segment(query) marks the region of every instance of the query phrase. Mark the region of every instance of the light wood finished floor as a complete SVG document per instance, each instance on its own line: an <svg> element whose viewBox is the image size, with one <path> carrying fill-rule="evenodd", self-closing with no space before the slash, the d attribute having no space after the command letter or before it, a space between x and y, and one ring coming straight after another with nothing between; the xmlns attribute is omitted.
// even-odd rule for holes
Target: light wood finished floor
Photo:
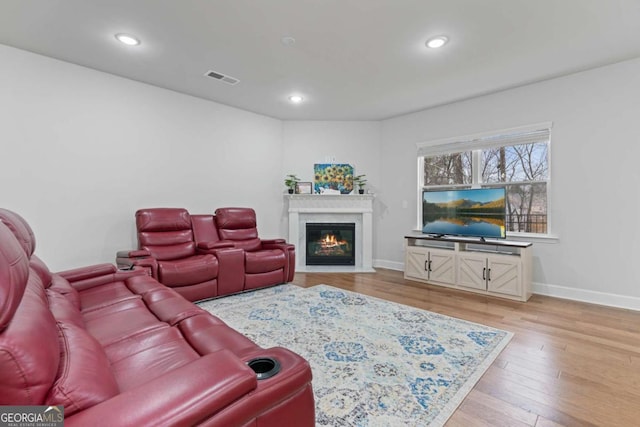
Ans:
<svg viewBox="0 0 640 427"><path fill-rule="evenodd" d="M525 304L405 280L401 272L378 269L375 274L297 273L293 283L304 287L325 284L510 331L516 335L448 421L447 426L540 426L640 426L640 312L613 308L535 295Z"/></svg>

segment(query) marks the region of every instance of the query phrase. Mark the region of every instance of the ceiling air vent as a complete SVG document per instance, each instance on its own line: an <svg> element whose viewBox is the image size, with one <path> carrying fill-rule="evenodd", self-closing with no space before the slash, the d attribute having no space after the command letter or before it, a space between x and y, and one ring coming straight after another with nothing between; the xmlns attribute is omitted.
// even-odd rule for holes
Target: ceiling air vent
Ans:
<svg viewBox="0 0 640 427"><path fill-rule="evenodd" d="M226 75L223 74L215 71L210 70L204 75L206 76L226 83L232 85L239 83L239 79Z"/></svg>

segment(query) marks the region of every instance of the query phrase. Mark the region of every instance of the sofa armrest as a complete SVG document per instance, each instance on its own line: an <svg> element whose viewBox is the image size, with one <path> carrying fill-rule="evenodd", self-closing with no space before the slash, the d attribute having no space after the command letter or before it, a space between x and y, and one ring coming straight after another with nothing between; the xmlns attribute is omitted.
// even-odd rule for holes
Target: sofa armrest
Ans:
<svg viewBox="0 0 640 427"><path fill-rule="evenodd" d="M82 279L78 279L73 281L67 280L73 288L79 291L83 291L92 288L108 284L119 281L124 281L134 276L145 275L149 275L146 269L135 267L134 269L120 270L115 270L107 274L91 276Z"/></svg>
<svg viewBox="0 0 640 427"><path fill-rule="evenodd" d="M218 296L228 295L244 291L245 275L245 254L244 250L235 248L224 248L211 251L217 258L219 263L218 284Z"/></svg>
<svg viewBox="0 0 640 427"><path fill-rule="evenodd" d="M261 240L262 248L267 249L281 249L284 251L295 249L295 245L288 243L283 239L268 239L264 240Z"/></svg>
<svg viewBox="0 0 640 427"><path fill-rule="evenodd" d="M120 258L132 258L151 257L151 255L150 251L143 249L139 249L135 250L122 250L117 252L117 257Z"/></svg>
<svg viewBox="0 0 640 427"><path fill-rule="evenodd" d="M262 239L261 241L263 245L277 244L281 244L286 243L286 240L282 238L278 238L276 239Z"/></svg>
<svg viewBox="0 0 640 427"><path fill-rule="evenodd" d="M233 243L221 242L199 242L197 245L198 250L208 253L212 250L219 249L229 248L233 248L234 247Z"/></svg>
<svg viewBox="0 0 640 427"><path fill-rule="evenodd" d="M103 263L105 264L100 264L84 267L58 272L57 274L61 276L67 280L71 283L106 275L112 274L116 272L116 268L113 264Z"/></svg>
<svg viewBox="0 0 640 427"><path fill-rule="evenodd" d="M156 259L152 255L150 251L142 249L135 250L122 250L117 252L116 257L116 264L119 269L124 270L132 270L136 268L142 269L147 274L157 279L158 277L158 267Z"/></svg>
<svg viewBox="0 0 640 427"><path fill-rule="evenodd" d="M255 373L229 350L224 349L217 352L205 355L190 363L152 380L142 386L129 390L101 403L73 415L65 419L65 426L95 426L195 425L208 419L232 403L256 389L257 383Z"/></svg>
<svg viewBox="0 0 640 427"><path fill-rule="evenodd" d="M285 278L285 282L292 282L295 274L296 259L295 261L295 245L287 242L283 239L271 239L269 240L262 240L262 247L265 249L278 249L282 250L287 258L287 263L285 267L285 271L284 276Z"/></svg>

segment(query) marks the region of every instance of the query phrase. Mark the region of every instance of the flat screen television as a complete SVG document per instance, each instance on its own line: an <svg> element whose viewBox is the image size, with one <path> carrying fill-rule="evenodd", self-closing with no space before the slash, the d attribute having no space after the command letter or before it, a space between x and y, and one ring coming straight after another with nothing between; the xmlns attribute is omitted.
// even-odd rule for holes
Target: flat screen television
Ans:
<svg viewBox="0 0 640 427"><path fill-rule="evenodd" d="M494 188L424 191L422 199L422 233L441 236L448 235L487 238L506 238L505 225L506 214L505 205L505 187L500 188Z"/></svg>

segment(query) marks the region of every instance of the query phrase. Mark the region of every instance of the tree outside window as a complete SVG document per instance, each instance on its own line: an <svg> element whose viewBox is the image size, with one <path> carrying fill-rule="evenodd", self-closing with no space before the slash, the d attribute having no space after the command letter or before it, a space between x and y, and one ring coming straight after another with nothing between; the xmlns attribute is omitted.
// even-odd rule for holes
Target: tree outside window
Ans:
<svg viewBox="0 0 640 427"><path fill-rule="evenodd" d="M471 151L464 152L425 157L424 160L424 185L447 185L472 184L472 158Z"/></svg>
<svg viewBox="0 0 640 427"><path fill-rule="evenodd" d="M482 172L481 179L483 184L491 184L498 183L505 184L507 191L506 209L507 217L507 230L512 232L547 233L547 187L546 182L548 178L548 143L543 142L506 146L481 150Z"/></svg>

